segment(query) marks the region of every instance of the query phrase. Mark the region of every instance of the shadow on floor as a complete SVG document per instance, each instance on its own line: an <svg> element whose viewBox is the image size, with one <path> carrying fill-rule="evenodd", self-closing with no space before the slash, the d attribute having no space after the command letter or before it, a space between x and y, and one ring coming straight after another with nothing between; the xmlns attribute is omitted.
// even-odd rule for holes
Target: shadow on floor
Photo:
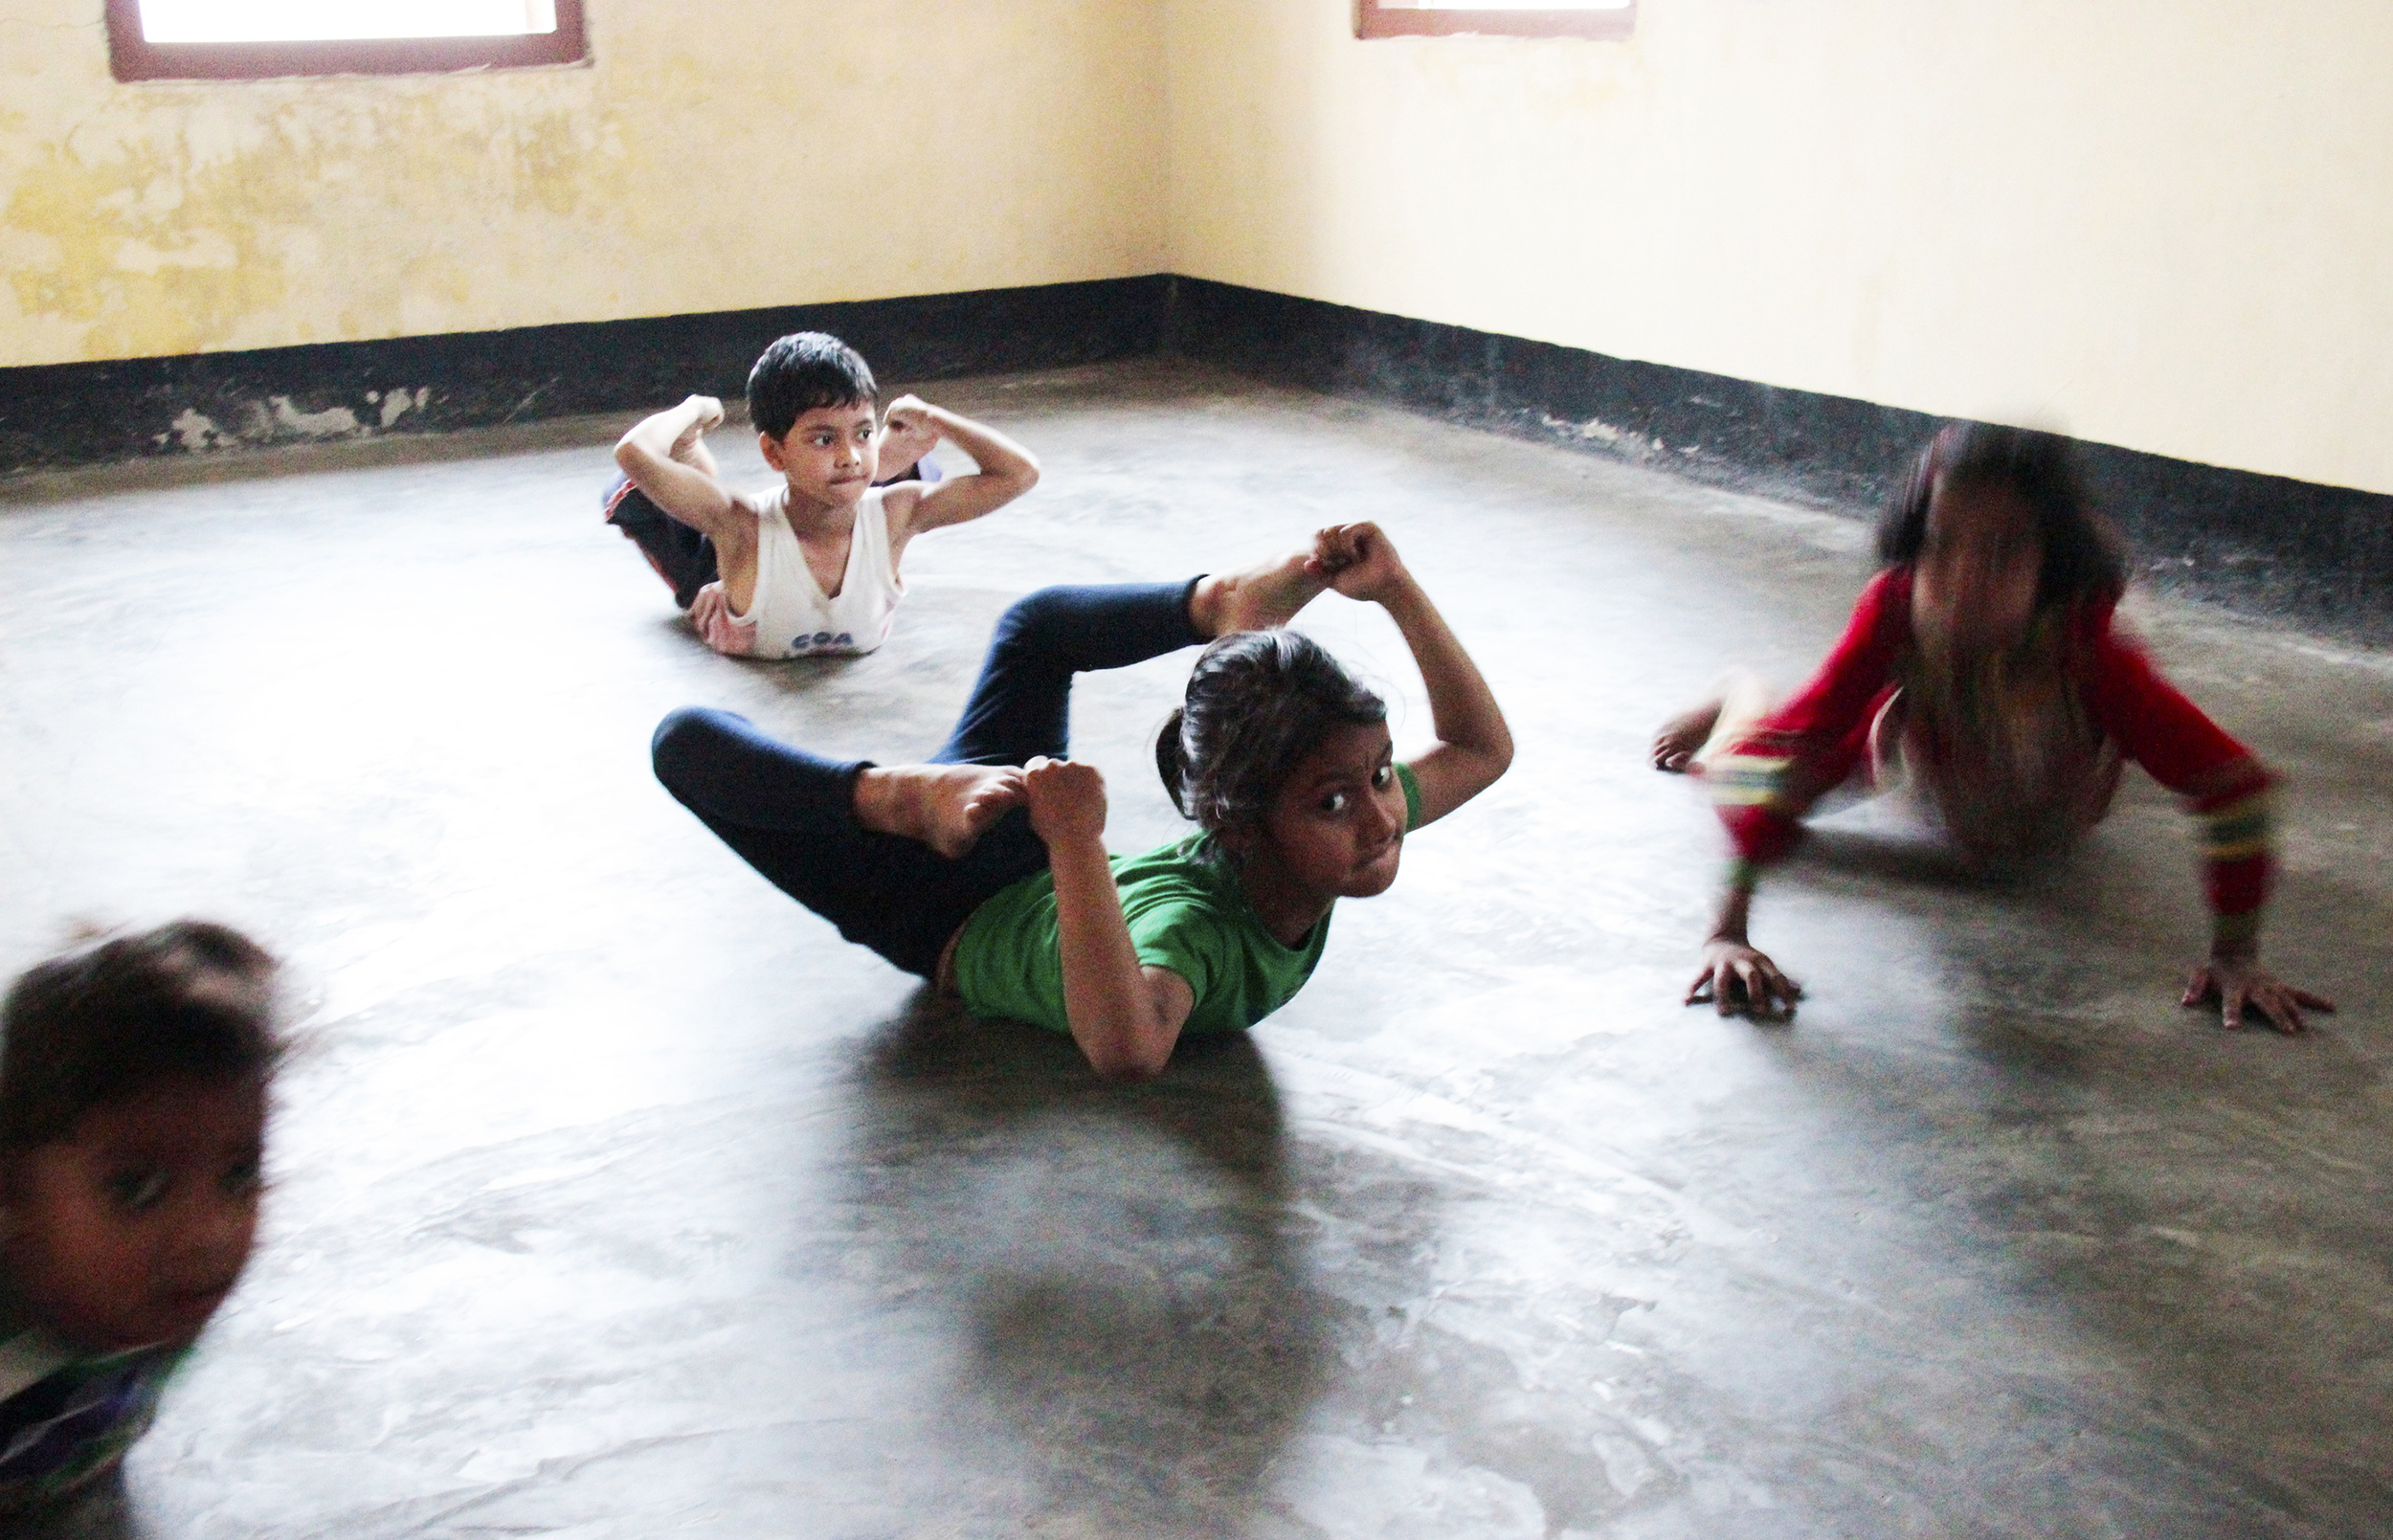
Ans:
<svg viewBox="0 0 2393 1540"><path fill-rule="evenodd" d="M865 1106L849 1172L872 1244L899 1254L880 1265L908 1277L951 1318L958 1340L951 1395L960 1417L987 1440L968 1458L993 1455L1036 1489L1033 1512L1068 1512L1099 1532L1231 1533L1261 1499L1267 1470L1321 1391L1331 1364L1331 1313L1305 1283L1307 1265L1286 1208L1291 1183L1281 1102L1262 1057L1244 1035L1184 1043L1166 1076L1138 1087L1099 1082L1068 1039L1018 1025L979 1021L925 990L871 1038L859 1069Z"/></svg>
<svg viewBox="0 0 2393 1540"><path fill-rule="evenodd" d="M2220 1028L2215 1008L2179 1009L2176 987L2197 955L2162 885L2199 883L2190 841L2136 839L2136 830L2110 831L2049 870L2003 882L1979 879L1929 840L1876 829L1838 829L1808 840L1796 883L1854 892L1929 944L1957 1010L1904 1032L1882 1011L1871 1032L1830 1051L1842 1069L1810 1082L1822 1093L1861 1094L1845 1115L1888 1137L1889 1172L1957 1266L2094 1349L2105 1373L2072 1384L2023 1355L1999 1393L2022 1423L2035 1417L2075 1428L2064 1462L2079 1486L2166 1509L2180 1533L2329 1534L2364 1513L2376 1533L2393 1523L2377 1415L2391 1383L2373 1350L2393 1325L2382 1301L2382 1215L2393 1196L2376 1168L2380 1071L2365 1035L2328 1016L2290 1040L2255 1019L2234 1035ZM2293 871L2273 907L2286 939L2271 964L2304 984L2331 986L2313 967L2371 957L2322 958L2306 930L2333 933L2324 917L2368 912L2373 896L2324 872Z"/></svg>
<svg viewBox="0 0 2393 1540"><path fill-rule="evenodd" d="M2110 1387L2062 1387L2024 1369L2017 1395L2078 1422L2088 1475L2121 1493L2166 1493L2181 1513L2180 1532L2303 1535L2393 1532L2393 1491L2382 1479L2384 1440L2375 1421L2389 1387L2376 1346L2393 1327L2381 1299L2383 1184L2365 1175L2379 1133L2369 1115L2377 1076L2328 1037L2286 1038L2259 1023L2226 1034L2212 1008L2175 1011L2173 993L2122 1020L2098 1009L2039 1012L1998 1003L2013 980L1985 970L1986 1002L1954 1023L1980 1071L1974 1121L1983 1171L1952 1220L1991 1248L2009 1293L2060 1313L2113 1370ZM2096 972L2102 948L2077 948Z"/></svg>

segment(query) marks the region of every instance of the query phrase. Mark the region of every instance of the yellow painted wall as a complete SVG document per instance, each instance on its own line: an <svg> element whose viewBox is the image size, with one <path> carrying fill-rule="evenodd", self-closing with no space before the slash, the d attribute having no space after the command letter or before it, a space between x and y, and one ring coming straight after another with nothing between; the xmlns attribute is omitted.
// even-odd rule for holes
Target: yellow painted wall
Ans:
<svg viewBox="0 0 2393 1540"><path fill-rule="evenodd" d="M963 290L1153 273L1163 265L1161 12L1151 0L719 0L704 6L587 0L592 66L485 75L119 85L109 78L100 0L0 0L0 366L145 356Z"/></svg>
<svg viewBox="0 0 2393 1540"><path fill-rule="evenodd" d="M701 8L589 0L593 66L473 77L119 85L108 78L98 0L0 1L0 366L131 357L993 287L1171 271L1938 413L2024 420L2178 457L2393 493L2393 5L2337 0L2264 11L2224 0L1645 0L1630 42L1352 38L1347 0L727 0Z"/></svg>
<svg viewBox="0 0 2393 1540"><path fill-rule="evenodd" d="M2393 6L2375 0L2254 8L2248 0L1645 0L1628 43L1469 39L1353 40L1347 0L1167 0L1173 269L1179 273L1941 413L2044 422L2087 437L2213 463L2393 493Z"/></svg>

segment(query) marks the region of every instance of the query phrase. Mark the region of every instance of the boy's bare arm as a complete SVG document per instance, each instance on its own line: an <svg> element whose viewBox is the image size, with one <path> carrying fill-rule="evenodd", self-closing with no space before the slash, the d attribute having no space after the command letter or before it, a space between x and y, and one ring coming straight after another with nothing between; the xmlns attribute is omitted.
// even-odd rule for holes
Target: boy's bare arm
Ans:
<svg viewBox="0 0 2393 1540"><path fill-rule="evenodd" d="M924 531L977 519L1012 502L1036 485L1040 470L1034 455L1000 432L908 394L887 408L885 433L927 449L940 438L951 439L974 460L976 472L926 487L905 483L889 490L884 505L893 517L893 538L900 541Z"/></svg>
<svg viewBox="0 0 2393 1540"><path fill-rule="evenodd" d="M677 406L642 420L618 441L615 455L618 465L643 493L674 518L721 542L737 537L738 502L717 479L681 458L725 416L720 402L709 396L692 395Z"/></svg>

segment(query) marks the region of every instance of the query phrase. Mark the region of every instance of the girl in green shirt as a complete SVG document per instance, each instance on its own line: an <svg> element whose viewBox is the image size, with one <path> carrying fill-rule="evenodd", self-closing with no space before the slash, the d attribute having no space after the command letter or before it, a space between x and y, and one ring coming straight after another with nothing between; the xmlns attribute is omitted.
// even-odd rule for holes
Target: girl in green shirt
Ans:
<svg viewBox="0 0 2393 1540"><path fill-rule="evenodd" d="M926 764L896 767L831 760L768 738L732 714L685 708L664 719L651 747L658 775L671 792L771 882L892 963L959 994L975 1014L1021 1018L1072 1036L1100 1074L1139 1078L1160 1073L1181 1033L1241 1030L1277 1009L1303 985L1321 954L1335 900L1382 893L1396 879L1403 836L1462 805L1504 773L1512 747L1503 715L1475 666L1377 526L1359 523L1322 530L1311 547L1264 568L1181 583L1056 587L1027 595L1001 617L974 691L949 743ZM1108 856L1103 841L1107 801L1098 770L1066 758L1070 683L1077 672L1121 667L1196 643L1208 643L1157 746L1157 767L1175 804L1200 826L1196 835L1134 859ZM1324 588L1388 610L1426 683L1437 742L1409 762L1395 762L1382 703L1310 638L1280 628Z"/></svg>

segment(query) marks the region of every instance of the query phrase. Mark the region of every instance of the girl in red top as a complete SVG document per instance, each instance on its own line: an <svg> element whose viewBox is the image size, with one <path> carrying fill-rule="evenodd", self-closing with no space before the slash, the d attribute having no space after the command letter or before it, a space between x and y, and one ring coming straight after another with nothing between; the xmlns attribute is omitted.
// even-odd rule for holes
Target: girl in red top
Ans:
<svg viewBox="0 0 2393 1540"><path fill-rule="evenodd" d="M2126 568L2119 543L2091 510L2065 440L2046 433L1957 423L1932 439L1878 530L1882 570L1861 594L1846 631L1814 678L1774 710L1749 682L1666 725L1653 748L1657 770L1704 775L1737 848L1730 883L1688 1001L1775 1019L1790 1015L1801 990L1747 939L1756 874L1791 846L1805 812L1827 791L1865 777L1872 789L1906 782L1964 857L1979 867L2014 865L2058 855L2105 814L2127 758L2181 796L2202 827L2214 931L2209 959L2192 974L2182 1004L2217 999L2231 1029L2249 1006L2287 1034L2302 1030L2304 1009L2332 1011L2331 1002L2276 979L2258 965L2257 935L2271 871L2269 770L2160 676L2144 651L2113 624Z"/></svg>

